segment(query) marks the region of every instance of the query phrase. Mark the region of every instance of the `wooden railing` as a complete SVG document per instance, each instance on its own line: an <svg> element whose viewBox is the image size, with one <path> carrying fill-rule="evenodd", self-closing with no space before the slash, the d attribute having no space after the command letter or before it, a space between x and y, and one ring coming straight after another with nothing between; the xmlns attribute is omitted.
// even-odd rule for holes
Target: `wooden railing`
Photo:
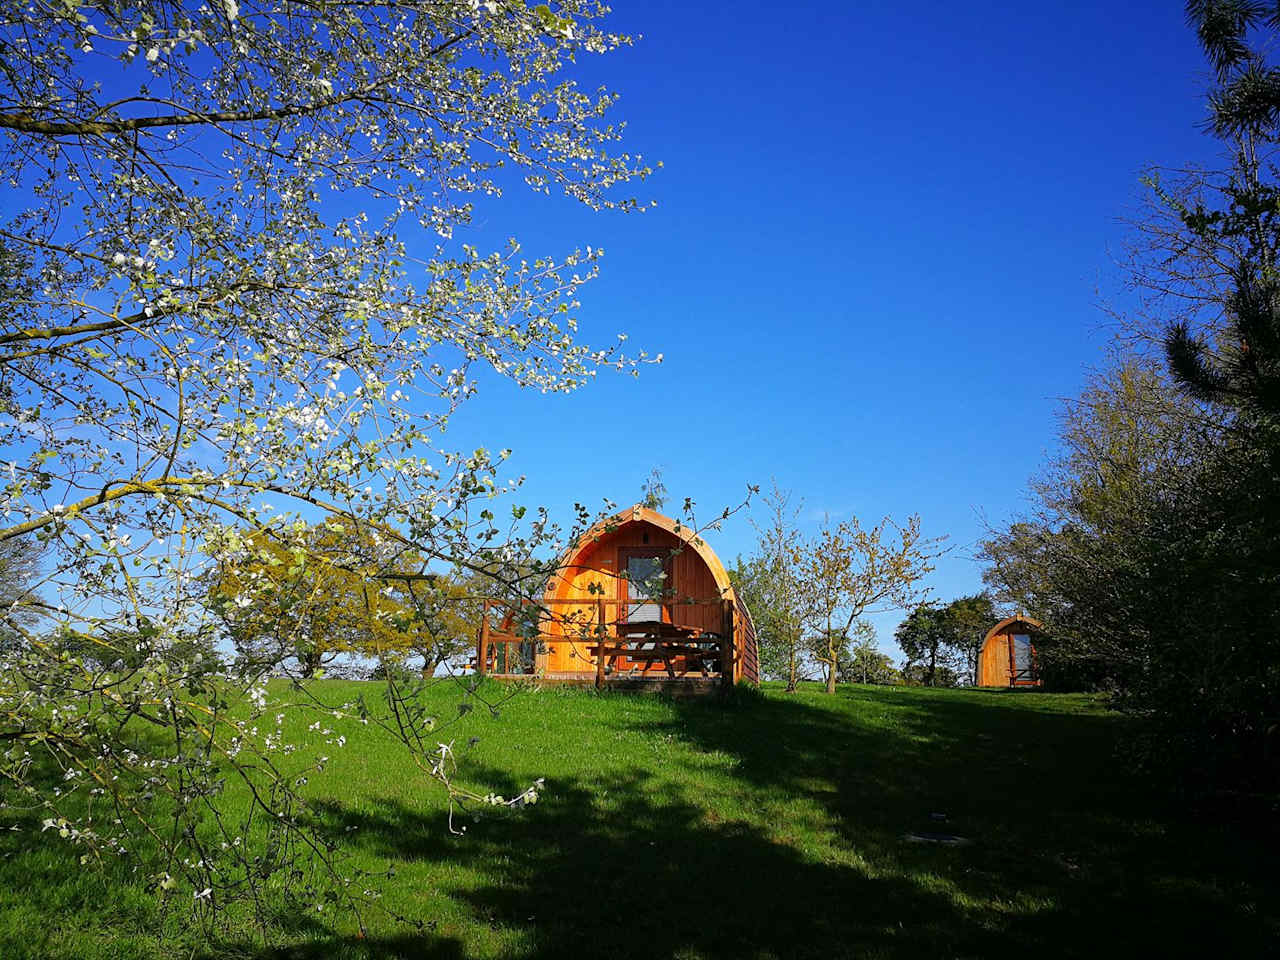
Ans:
<svg viewBox="0 0 1280 960"><path fill-rule="evenodd" d="M735 670L734 613L732 602L719 598L708 600L691 599L662 602L662 608L670 612L672 622L681 607L712 605L719 606L719 631L685 627L673 622L635 623L609 618L608 609L640 605L635 601L598 597L590 598L552 598L543 601L544 607L539 613L540 621L546 618L545 609L559 604L590 610L590 620L575 615L560 621L561 628L581 631L576 637L542 631L531 634L511 633L510 625L518 611L509 609L502 628L494 629L491 623L494 608L506 606L495 601L486 601L477 634L476 671L481 675L495 673L500 662L508 668L499 676L514 676L537 672L536 660L541 651L562 645L585 648L595 665L595 686L604 687L608 675L620 659L645 664L642 675L660 661L671 679L684 678L695 665L702 677L711 676L710 665L725 687L733 686ZM512 647L521 647L533 645L534 664L530 670L510 671ZM505 646L505 656L500 657L497 651ZM683 667L677 676L676 665Z"/></svg>

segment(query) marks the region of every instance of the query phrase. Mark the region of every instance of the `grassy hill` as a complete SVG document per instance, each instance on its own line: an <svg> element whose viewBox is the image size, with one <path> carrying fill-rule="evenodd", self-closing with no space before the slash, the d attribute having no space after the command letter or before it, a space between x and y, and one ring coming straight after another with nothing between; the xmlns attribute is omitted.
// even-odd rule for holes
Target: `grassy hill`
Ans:
<svg viewBox="0 0 1280 960"><path fill-rule="evenodd" d="M1221 815L1190 817L1121 761L1126 721L1088 696L851 686L830 698L816 691L682 702L637 695L551 690L521 692L494 718L477 710L454 735L480 738L465 755L468 780L509 796L543 776L543 801L518 813L464 819L466 836L449 833L442 794L370 727L343 728L349 740L307 787L365 868L395 867L382 898L388 909L429 923L421 932L370 913L368 939L357 939L350 918L320 914L282 916L263 945L245 929L231 929L212 953L193 936L184 905L162 912L140 881L78 865L77 852L51 844L30 852L28 834L0 832L0 956L152 958L179 956L514 958L601 957L1067 957L1189 955L1264 956L1280 941L1280 881L1276 880L1275 834L1259 835ZM318 681L332 702L355 694L360 684ZM457 704L457 689L444 684L433 692L443 713ZM953 834L969 841L957 846L920 839L921 834ZM294 734L311 737L301 716Z"/></svg>

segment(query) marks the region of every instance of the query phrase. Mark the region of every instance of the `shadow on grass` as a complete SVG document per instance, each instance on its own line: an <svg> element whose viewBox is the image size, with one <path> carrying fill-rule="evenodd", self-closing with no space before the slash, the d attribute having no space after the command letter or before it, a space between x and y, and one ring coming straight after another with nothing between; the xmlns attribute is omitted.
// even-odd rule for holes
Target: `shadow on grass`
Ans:
<svg viewBox="0 0 1280 960"><path fill-rule="evenodd" d="M671 754L689 766L687 781L697 783L696 759L727 758L729 799L709 804L676 770L659 779L638 767L591 781L561 778L549 782L546 798L517 823L482 820L463 841L449 835L442 820L389 802L356 812L335 804L326 810L336 826L357 828L354 841L383 858L451 863L473 874L439 890L513 943L506 955L534 960L567 957L988 957L1219 954L1263 957L1275 942L1277 889L1262 852L1232 834L1177 820L1118 767L1113 747L1124 725L1112 716L1064 713L992 696L932 698L851 687L829 701L742 696L727 702L679 702L646 732L693 748ZM452 957L461 955L458 942L427 935L379 941L325 941L320 933L311 944L268 956ZM954 847L905 839L908 833L957 833L972 842ZM472 770L497 790L519 791L501 770ZM819 810L821 822L787 822L788 810ZM714 810L746 807L758 815L728 820Z"/></svg>
<svg viewBox="0 0 1280 960"><path fill-rule="evenodd" d="M963 914L950 947L964 955L1092 956L1102 952L1177 956L1193 951L1266 956L1280 935L1280 891L1273 868L1275 835L1244 832L1221 824L1189 820L1165 797L1121 765L1118 749L1129 727L1121 716L1087 709L1082 701L1004 692L939 693L850 686L833 697L771 698L750 706L752 737L738 737L734 705L718 713L707 703L680 706L676 723L653 728L705 748L735 755L737 777L763 791L783 789L806 795L828 811L847 843L861 854L878 874L943 882ZM944 832L973 841L957 849L903 841L906 834Z"/></svg>
<svg viewBox="0 0 1280 960"><path fill-rule="evenodd" d="M855 948L863 956L869 948L934 956L946 949L952 928L962 920L944 894L900 877L875 879L851 865L816 863L745 822L711 823L704 808L688 800L654 801L648 777L638 773L585 784L555 783L551 797L518 824L502 824L501 837L493 837L483 822L464 842L448 837L440 820L418 820L401 806L389 805L354 816L335 811L377 855L398 858L447 858L486 869L490 883L447 891L467 903L480 922L523 931L523 944L514 955L527 958L697 956L711 958L833 956ZM490 769L480 774L496 784L502 773Z"/></svg>
<svg viewBox="0 0 1280 960"><path fill-rule="evenodd" d="M419 934L409 933L386 937L359 938L355 937L334 938L326 935L323 928L315 927L315 938L291 946L265 949L248 946L222 945L216 952L196 954L195 960L226 960L231 957L258 960L337 960L341 958L377 958L381 960L462 960L466 955L460 941L452 938L437 938Z"/></svg>

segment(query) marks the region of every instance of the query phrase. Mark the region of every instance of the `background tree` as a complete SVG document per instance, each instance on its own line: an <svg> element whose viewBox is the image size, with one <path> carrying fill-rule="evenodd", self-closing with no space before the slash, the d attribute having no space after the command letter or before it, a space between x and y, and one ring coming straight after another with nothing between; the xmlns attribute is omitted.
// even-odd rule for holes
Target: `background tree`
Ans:
<svg viewBox="0 0 1280 960"><path fill-rule="evenodd" d="M249 664L268 669L287 660L295 660L304 679L343 653L371 658L402 657L415 647L414 631L429 630L405 587L415 581L395 581L387 577L397 572L417 573L422 559L412 552L389 546L386 541L366 533L363 538L322 525L299 530L287 540L260 530L241 540L239 549L221 554L211 576L208 601L223 621L239 656Z"/></svg>
<svg viewBox="0 0 1280 960"><path fill-rule="evenodd" d="M816 536L805 544L798 563L798 583L806 600L805 623L811 635L819 638L814 658L824 667L827 693L834 693L844 644L865 615L889 606L908 607L918 602L921 581L930 572L938 541L922 538L919 518L913 515L904 527L896 527L887 517L869 529L863 529L856 517L835 525L826 522Z"/></svg>
<svg viewBox="0 0 1280 960"><path fill-rule="evenodd" d="M1157 583L1167 564L1150 567L1146 552L1156 549L1153 509L1186 510L1186 523L1194 518L1198 467L1220 456L1224 425L1209 411L1180 393L1154 362L1130 355L1092 377L1083 394L1060 412L1060 453L1031 484L1034 512L987 539L981 551L988 566L984 576L999 602L1031 612L1049 631L1036 648L1046 683L1069 688L1086 688L1120 680L1146 660L1145 642L1129 637L1135 620L1152 600L1144 591L1162 589Z"/></svg>
<svg viewBox="0 0 1280 960"><path fill-rule="evenodd" d="M920 682L927 686L953 686L958 679L968 683L976 683L977 665L983 642L988 631L999 619L991 599L986 593L958 598L944 605L920 605L908 615L895 631L895 639L907 658L904 669L914 672L919 667Z"/></svg>
<svg viewBox="0 0 1280 960"><path fill-rule="evenodd" d="M866 684L892 684L901 682L901 672L894 667L890 656L880 651L876 645L874 635L869 635L852 646L852 657L842 676L844 680Z"/></svg>
<svg viewBox="0 0 1280 960"><path fill-rule="evenodd" d="M1275 750L1280 623L1280 563L1273 545L1280 540L1280 393L1280 318L1275 255L1280 242L1274 158L1280 123L1280 89L1274 81L1276 4L1188 2L1187 14L1214 71L1208 128L1223 141L1227 160L1224 170L1154 170L1147 179L1152 197L1130 256L1130 280L1142 299L1133 330L1162 344L1163 370L1138 352L1098 378L1064 416L1064 451L1035 485L1036 511L988 540L989 581L1005 600L1031 596L1027 609L1046 622L1051 635L1041 654L1047 671L1063 671L1074 681L1108 683L1145 724L1145 734L1134 741L1141 762L1164 767L1188 779L1274 788L1280 779Z"/></svg>
<svg viewBox="0 0 1280 960"><path fill-rule="evenodd" d="M948 688L959 686L964 680L963 676L950 666L938 664L930 678L927 664L904 661L900 671L901 682L908 686L928 686Z"/></svg>
<svg viewBox="0 0 1280 960"><path fill-rule="evenodd" d="M1173 547L1173 514L1183 513L1182 526L1196 523L1202 467L1218 457L1223 428L1195 403L1181 395L1154 364L1129 356L1110 369L1095 375L1080 398L1065 407L1060 418L1060 453L1032 483L1034 512L986 539L981 550L988 566L983 576L1001 602L1027 611L1045 624L1048 632L1036 645L1044 682L1058 688L1087 688L1110 684L1126 687L1151 663L1150 632L1176 576L1171 564L1177 551L1153 565L1152 555ZM1196 604L1197 590L1178 603L1185 611Z"/></svg>
<svg viewBox="0 0 1280 960"><path fill-rule="evenodd" d="M445 574L423 581L411 581L396 590L396 596L409 615L401 627L406 636L408 650L423 659L420 667L423 678L434 676L439 668L471 655L475 648L475 635L484 612L484 600L492 593L490 577L475 574L463 580Z"/></svg>
<svg viewBox="0 0 1280 960"><path fill-rule="evenodd" d="M575 341L579 287L597 273L599 250L529 257L515 241L491 250L453 240L483 205L495 220L504 190L558 191L594 210L636 208L617 188L649 170L615 145L621 128L607 117L615 95L581 90L563 72L576 61L630 42L599 27L604 9L589 0L539 4L446 0L316 4L255 0L198 5L149 0L128 5L11 6L0 22L0 149L12 197L0 229L0 441L12 462L0 543L39 537L48 545L46 591L52 634L90 644L133 629L153 654L122 677L25 635L0 667L0 782L63 826L33 842L74 842L90 856L150 857L140 869L207 896L186 899L204 911L241 899L259 906L275 871L301 871L298 860L248 863L231 843L250 818L273 822L318 872L305 886L349 905L366 884L340 874L318 819L304 814L304 755L284 750L263 717L273 696L258 671L233 677L251 706L248 716L217 708L232 688L203 682L199 669L161 659L202 619L208 571L250 544L285 543L291 569L327 560L296 529L324 522L375 533L460 576L500 545L513 563L560 537L547 514L499 516L497 470L506 452L450 450L442 434L456 408L475 392L480 370L544 391L572 391L601 367L628 367L632 360ZM420 777L451 784L440 729L427 730L421 709L365 716L401 742ZM218 785L230 774L255 783L253 811L221 809ZM50 783L36 778L23 756L29 744L57 742L59 771ZM121 739L147 728L148 781L133 777ZM385 583L405 584L432 571L388 569ZM301 686L286 703L297 710L318 692Z"/></svg>
<svg viewBox="0 0 1280 960"><path fill-rule="evenodd" d="M0 541L0 648L7 649L16 648L21 642L21 637L37 620L43 607L39 600L38 591L40 553L37 543L29 539Z"/></svg>
<svg viewBox="0 0 1280 960"><path fill-rule="evenodd" d="M1186 6L1188 18L1215 73L1216 85L1209 94L1209 130L1232 146L1234 163L1225 176L1198 177L1178 194L1162 191L1157 178L1152 178L1157 194L1176 216L1184 262L1193 261L1202 268L1211 254L1214 269L1198 273L1212 282L1213 306L1207 330L1197 330L1188 316L1177 316L1167 327L1164 348L1174 380L1193 397L1249 415L1256 428L1280 416L1280 276L1277 272L1277 209L1280 205L1280 185L1274 182L1273 151L1280 128L1280 95L1270 30L1280 24L1280 4L1234 0L1189 0Z"/></svg>
<svg viewBox="0 0 1280 960"><path fill-rule="evenodd" d="M145 620L137 624L99 630L92 635L63 631L40 640L61 655L74 659L95 670L105 673L118 671L128 676L158 664L182 673L193 680L214 680L225 671L227 663L218 648L219 632L213 623L198 623L186 629L170 632L162 631L156 624Z"/></svg>
<svg viewBox="0 0 1280 960"><path fill-rule="evenodd" d="M837 654L837 680L841 682L884 682L892 669L890 658L878 651L876 631L869 622L862 620L855 622L849 634L831 639ZM828 646L828 637L814 637L812 641L815 648L815 657L825 653ZM825 684L828 679L826 664L822 664L822 679Z"/></svg>
<svg viewBox="0 0 1280 960"><path fill-rule="evenodd" d="M834 688L834 684L847 674L841 670L842 665L846 669L852 660L851 640L848 634L837 628L829 632L809 633L804 637L805 659L815 665L819 681L830 693Z"/></svg>
<svg viewBox="0 0 1280 960"><path fill-rule="evenodd" d="M940 667L951 670L950 653L947 644L948 634L942 609L937 606L922 604L914 608L895 630L895 640L906 656L904 673L919 667L922 684L926 686L938 685Z"/></svg>
<svg viewBox="0 0 1280 960"><path fill-rule="evenodd" d="M800 505L792 506L792 493L782 490L774 480L769 492L762 498L763 520L752 520L757 536L755 552L747 561L740 560L730 576L751 611L756 628L762 675L785 679L787 692L794 692L807 671L804 635L807 603L800 575L803 541L797 526Z"/></svg>
<svg viewBox="0 0 1280 960"><path fill-rule="evenodd" d="M663 480L661 467L654 467L642 485L642 495L641 504L646 508L661 512L666 504L668 490Z"/></svg>
<svg viewBox="0 0 1280 960"><path fill-rule="evenodd" d="M976 684L978 663L986 634L1000 619L989 595L984 592L978 594L960 597L946 604L939 612L944 639L944 643L951 653L957 669L963 671L967 683Z"/></svg>

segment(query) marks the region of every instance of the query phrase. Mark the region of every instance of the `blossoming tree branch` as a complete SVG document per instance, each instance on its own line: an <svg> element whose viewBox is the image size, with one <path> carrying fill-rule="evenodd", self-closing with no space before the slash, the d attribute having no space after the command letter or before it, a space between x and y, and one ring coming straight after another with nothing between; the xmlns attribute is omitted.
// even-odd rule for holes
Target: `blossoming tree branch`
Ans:
<svg viewBox="0 0 1280 960"><path fill-rule="evenodd" d="M287 577L244 574L273 567L342 570L375 644L440 575L500 577L504 591L529 595L546 572L534 557L560 534L545 510L498 509L500 452L450 450L441 435L485 369L535 391L574 391L603 368L632 369L649 359L577 342L578 289L598 272L599 249L531 256L514 240L489 251L461 241L478 203L495 204L511 188L560 193L595 210L635 210L637 202L619 191L650 169L618 146L620 128L608 120L615 94L581 89L563 73L575 61L631 42L600 27L606 7L584 0L530 6L516 0L112 2L38 0L8 4L0 26L0 123L8 188L27 202L0 224L0 431L5 449L2 542L26 542L39 557L39 582L13 596L0 669L2 813L80 848L83 859L137 858L153 876L158 896L185 896L209 916L236 898L252 902L272 874L291 870L318 904L336 898L359 912L362 886L307 812L302 783L343 741L339 723L378 723L403 742L423 775L476 802L529 803L538 785L511 801L451 786L455 747L442 720L415 710L412 689L391 680L385 706L323 704L299 687L287 708L317 712L316 727L296 742L268 699L264 680L297 645L245 660L242 698L208 663L221 609L269 611ZM253 809L230 811L219 801L226 777L248 784ZM279 837L269 863L248 857L246 837L256 829Z"/></svg>

